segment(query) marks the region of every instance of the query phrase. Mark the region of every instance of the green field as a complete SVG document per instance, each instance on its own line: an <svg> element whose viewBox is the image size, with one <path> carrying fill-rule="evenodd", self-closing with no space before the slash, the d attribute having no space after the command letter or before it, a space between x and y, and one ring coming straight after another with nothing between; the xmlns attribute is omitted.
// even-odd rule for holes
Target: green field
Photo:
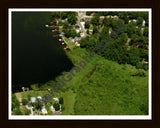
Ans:
<svg viewBox="0 0 160 128"><path fill-rule="evenodd" d="M62 90L62 95L64 99L65 109L63 114L71 114L73 113L77 115L144 115L148 114L148 72L145 72L141 69L137 69L133 66L126 64L121 65L116 62L111 61L107 60L100 56L96 56L91 62L87 64L87 66L73 77L71 81L65 83L67 84ZM88 53L83 49L77 48L72 51L68 52L67 54L74 64L77 65L82 60L82 56ZM73 103L74 105L74 112L73 109Z"/></svg>

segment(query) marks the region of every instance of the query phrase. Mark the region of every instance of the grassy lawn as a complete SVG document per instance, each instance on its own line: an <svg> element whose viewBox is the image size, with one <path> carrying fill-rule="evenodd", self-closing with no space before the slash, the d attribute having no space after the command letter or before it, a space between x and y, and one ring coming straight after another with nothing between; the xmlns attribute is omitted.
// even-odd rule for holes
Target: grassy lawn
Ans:
<svg viewBox="0 0 160 128"><path fill-rule="evenodd" d="M71 42L71 40L63 36L63 37L67 43L69 48L72 50L75 46L75 42Z"/></svg>
<svg viewBox="0 0 160 128"><path fill-rule="evenodd" d="M27 92L21 92L21 96L24 98L27 98L29 94L31 97L35 97L39 96L43 97L45 95L50 93L47 91L29 91Z"/></svg>
<svg viewBox="0 0 160 128"><path fill-rule="evenodd" d="M22 97L20 91L19 93L15 93L15 94L17 98L18 99Z"/></svg>
<svg viewBox="0 0 160 128"><path fill-rule="evenodd" d="M75 92L74 94L72 90L70 90L62 94L62 96L64 100L65 110L63 111L63 115L73 115L74 113L74 106L76 94Z"/></svg>

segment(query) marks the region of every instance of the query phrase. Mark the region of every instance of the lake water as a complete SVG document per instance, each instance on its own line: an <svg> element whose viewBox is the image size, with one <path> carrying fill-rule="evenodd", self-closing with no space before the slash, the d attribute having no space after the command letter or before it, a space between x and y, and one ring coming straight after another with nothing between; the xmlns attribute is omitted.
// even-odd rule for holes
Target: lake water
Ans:
<svg viewBox="0 0 160 128"><path fill-rule="evenodd" d="M72 62L69 59L65 54L60 42L58 41L59 37L56 37L52 36L57 34L52 32L51 31L51 30L45 27L45 25L50 23L51 21L51 13L47 12L12 12L12 90L13 92L21 90L22 85L23 86L28 88L30 84L39 83L44 83L50 80L52 80L57 76L61 74L61 72L65 71L69 71L73 66Z"/></svg>

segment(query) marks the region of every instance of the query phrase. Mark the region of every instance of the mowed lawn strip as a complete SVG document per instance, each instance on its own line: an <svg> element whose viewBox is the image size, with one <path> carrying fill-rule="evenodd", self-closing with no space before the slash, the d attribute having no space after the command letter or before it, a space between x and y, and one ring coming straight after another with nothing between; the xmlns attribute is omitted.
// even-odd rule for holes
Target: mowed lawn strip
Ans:
<svg viewBox="0 0 160 128"><path fill-rule="evenodd" d="M70 90L62 94L64 100L65 110L63 111L63 115L73 115L74 113L74 106L76 94L75 92L74 94L72 90Z"/></svg>

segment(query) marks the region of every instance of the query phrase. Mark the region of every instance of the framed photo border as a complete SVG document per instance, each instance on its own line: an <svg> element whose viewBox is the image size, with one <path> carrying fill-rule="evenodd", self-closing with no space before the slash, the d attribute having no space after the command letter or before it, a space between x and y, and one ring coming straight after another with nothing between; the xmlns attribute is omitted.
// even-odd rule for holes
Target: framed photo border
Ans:
<svg viewBox="0 0 160 128"><path fill-rule="evenodd" d="M158 32L160 25L158 24L160 21L160 5L158 0L135 0L131 1L123 0L106 0L108 1L102 0L97 1L95 0L90 0L86 1L84 0L80 1L76 0L67 1L63 0L58 1L52 0L44 0L46 1L39 0L38 2L35 0L29 1L31 0L23 0L23 2L20 0L2 0L0 9L1 25L0 23L1 32L0 30L1 35L0 39L0 65L1 69L0 78L1 83L0 94L1 94L0 101L1 101L0 106L1 114L0 118L1 124L5 127L43 127L41 126L50 127L72 127L70 126L79 127L111 127L115 128L120 127L137 127L154 128L158 128L160 125L159 120L160 122L160 89L159 85L160 85L158 72L160 72L160 68L158 68L159 63L158 48L159 42ZM11 8L151 8L152 10L152 120L35 120L37 121L29 120L8 120L8 9Z"/></svg>

